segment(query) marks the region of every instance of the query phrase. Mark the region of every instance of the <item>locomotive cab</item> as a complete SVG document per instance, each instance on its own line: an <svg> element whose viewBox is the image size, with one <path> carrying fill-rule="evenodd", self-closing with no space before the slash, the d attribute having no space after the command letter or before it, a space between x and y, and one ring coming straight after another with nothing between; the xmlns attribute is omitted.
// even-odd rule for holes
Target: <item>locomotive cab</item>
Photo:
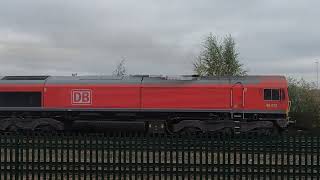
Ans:
<svg viewBox="0 0 320 180"><path fill-rule="evenodd" d="M265 108L268 110L275 110L280 108L281 109L285 109L287 104L288 104L287 101L286 93L284 89L285 88L267 88L263 90L264 94L263 99L265 104Z"/></svg>
<svg viewBox="0 0 320 180"><path fill-rule="evenodd" d="M289 110L289 101L288 92L286 87L274 87L270 88L264 88L263 90L263 94L264 108L266 111L265 117L270 119L273 120L278 127L282 128L286 128L289 122L288 114Z"/></svg>

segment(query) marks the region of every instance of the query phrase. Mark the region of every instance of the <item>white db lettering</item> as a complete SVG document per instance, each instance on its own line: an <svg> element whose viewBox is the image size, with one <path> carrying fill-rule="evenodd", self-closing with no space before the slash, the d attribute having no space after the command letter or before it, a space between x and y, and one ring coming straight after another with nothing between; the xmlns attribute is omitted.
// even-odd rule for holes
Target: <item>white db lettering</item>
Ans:
<svg viewBox="0 0 320 180"><path fill-rule="evenodd" d="M92 91L90 90L82 90L76 89L78 90L72 90L72 104L75 105L90 105L92 102Z"/></svg>

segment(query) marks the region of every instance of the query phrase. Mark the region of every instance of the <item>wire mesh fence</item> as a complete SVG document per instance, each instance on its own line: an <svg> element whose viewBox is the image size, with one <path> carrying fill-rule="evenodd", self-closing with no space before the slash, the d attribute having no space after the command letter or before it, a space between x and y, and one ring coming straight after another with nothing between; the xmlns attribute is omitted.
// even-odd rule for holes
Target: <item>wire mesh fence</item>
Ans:
<svg viewBox="0 0 320 180"><path fill-rule="evenodd" d="M298 179L317 179L320 172L320 162L319 158L320 136L251 136L247 135L241 136L210 136L205 134L180 136L168 135L150 135L126 133L100 134L17 134L8 133L0 135L0 169L1 179L169 179Z"/></svg>

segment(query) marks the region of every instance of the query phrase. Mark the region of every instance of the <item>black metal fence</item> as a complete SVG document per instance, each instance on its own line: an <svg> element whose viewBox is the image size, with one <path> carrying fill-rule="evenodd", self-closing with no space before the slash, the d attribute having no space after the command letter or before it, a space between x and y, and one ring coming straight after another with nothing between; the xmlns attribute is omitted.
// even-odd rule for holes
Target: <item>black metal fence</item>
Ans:
<svg viewBox="0 0 320 180"><path fill-rule="evenodd" d="M131 179L298 179L319 179L320 173L320 148L320 136L282 136L278 137L258 136L214 137L206 135L182 136L151 136L119 133L106 135L98 134L12 134L0 134L0 169L1 179Z"/></svg>

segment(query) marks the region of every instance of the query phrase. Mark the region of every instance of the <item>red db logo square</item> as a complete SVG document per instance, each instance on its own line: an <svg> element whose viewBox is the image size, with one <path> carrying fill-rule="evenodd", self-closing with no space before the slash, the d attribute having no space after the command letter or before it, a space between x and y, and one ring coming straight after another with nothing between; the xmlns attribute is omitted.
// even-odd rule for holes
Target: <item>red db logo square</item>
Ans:
<svg viewBox="0 0 320 180"><path fill-rule="evenodd" d="M92 103L92 91L88 89L74 89L76 90L72 90L72 104L75 105L91 105Z"/></svg>

